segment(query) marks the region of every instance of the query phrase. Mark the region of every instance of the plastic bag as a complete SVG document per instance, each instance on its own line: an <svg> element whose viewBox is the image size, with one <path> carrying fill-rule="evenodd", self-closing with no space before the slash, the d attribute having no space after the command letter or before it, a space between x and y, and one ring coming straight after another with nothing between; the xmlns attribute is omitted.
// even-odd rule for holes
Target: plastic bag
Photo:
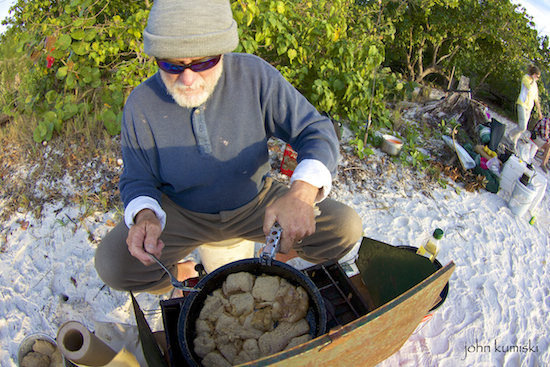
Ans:
<svg viewBox="0 0 550 367"><path fill-rule="evenodd" d="M498 176L500 176L500 162L498 158L499 157L493 157L493 158L487 161L487 165L488 169Z"/></svg>
<svg viewBox="0 0 550 367"><path fill-rule="evenodd" d="M453 141L453 139L448 136L441 136L445 142L451 149L451 150L456 151L460 161L462 165L465 170L472 169L476 167L476 163L472 157L468 153L461 145Z"/></svg>
<svg viewBox="0 0 550 367"><path fill-rule="evenodd" d="M533 142L531 141L527 141L529 142L518 144L518 153L520 158L524 161L528 163L532 163L532 161L536 154L538 150L538 146Z"/></svg>

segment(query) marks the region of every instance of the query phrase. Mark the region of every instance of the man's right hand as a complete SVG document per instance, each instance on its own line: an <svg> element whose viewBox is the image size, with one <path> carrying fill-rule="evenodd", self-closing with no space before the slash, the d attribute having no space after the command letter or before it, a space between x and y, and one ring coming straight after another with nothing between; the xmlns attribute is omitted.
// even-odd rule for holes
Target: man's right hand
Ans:
<svg viewBox="0 0 550 367"><path fill-rule="evenodd" d="M146 266L153 264L154 262L148 254L149 252L159 258L160 258L164 244L159 238L162 231L162 227L160 222L153 211L149 209L143 209L135 216L134 220L135 224L129 229L128 236L126 241L128 246L129 252Z"/></svg>

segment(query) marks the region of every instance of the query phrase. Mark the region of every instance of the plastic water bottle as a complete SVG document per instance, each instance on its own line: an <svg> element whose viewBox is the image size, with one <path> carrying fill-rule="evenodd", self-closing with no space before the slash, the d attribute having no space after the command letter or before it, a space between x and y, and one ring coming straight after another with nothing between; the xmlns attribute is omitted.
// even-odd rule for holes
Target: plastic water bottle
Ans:
<svg viewBox="0 0 550 367"><path fill-rule="evenodd" d="M425 256L429 258L431 262L433 262L440 250L440 241L444 233L442 229L437 228L434 232L432 236L425 241L423 245L422 244L416 253L420 255Z"/></svg>

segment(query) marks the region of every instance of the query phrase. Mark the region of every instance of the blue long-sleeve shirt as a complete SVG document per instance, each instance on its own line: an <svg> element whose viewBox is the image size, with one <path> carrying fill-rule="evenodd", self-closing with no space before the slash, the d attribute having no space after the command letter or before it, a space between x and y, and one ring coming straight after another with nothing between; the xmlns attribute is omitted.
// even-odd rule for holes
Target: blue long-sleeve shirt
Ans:
<svg viewBox="0 0 550 367"><path fill-rule="evenodd" d="M248 54L231 54L224 55L222 74L212 94L205 104L193 109L187 109L177 105L167 91L158 73L134 89L127 100L124 110L121 135L124 170L121 176L120 191L125 206L135 198L142 196L151 197L160 203L161 192L167 194L175 203L189 210L206 213L216 213L237 208L247 203L259 193L270 170L267 142L270 137L274 136L290 143L298 153L298 161L313 159L321 162L334 174L336 170L338 155L338 141L331 121L320 115L310 103L273 67L258 57Z"/></svg>

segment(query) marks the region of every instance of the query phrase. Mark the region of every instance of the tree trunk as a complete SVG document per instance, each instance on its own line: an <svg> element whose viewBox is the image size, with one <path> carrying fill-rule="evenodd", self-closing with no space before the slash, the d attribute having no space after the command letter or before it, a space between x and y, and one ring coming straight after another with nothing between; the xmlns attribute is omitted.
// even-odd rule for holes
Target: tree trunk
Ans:
<svg viewBox="0 0 550 367"><path fill-rule="evenodd" d="M478 125L488 122L488 118L485 114L485 105L471 99L469 85L469 78L462 76L455 92L450 93L448 97L440 100L426 103L416 111L415 117L433 126L437 126L443 120L449 121L454 118L463 125L464 129L473 141L480 142L476 130Z"/></svg>

